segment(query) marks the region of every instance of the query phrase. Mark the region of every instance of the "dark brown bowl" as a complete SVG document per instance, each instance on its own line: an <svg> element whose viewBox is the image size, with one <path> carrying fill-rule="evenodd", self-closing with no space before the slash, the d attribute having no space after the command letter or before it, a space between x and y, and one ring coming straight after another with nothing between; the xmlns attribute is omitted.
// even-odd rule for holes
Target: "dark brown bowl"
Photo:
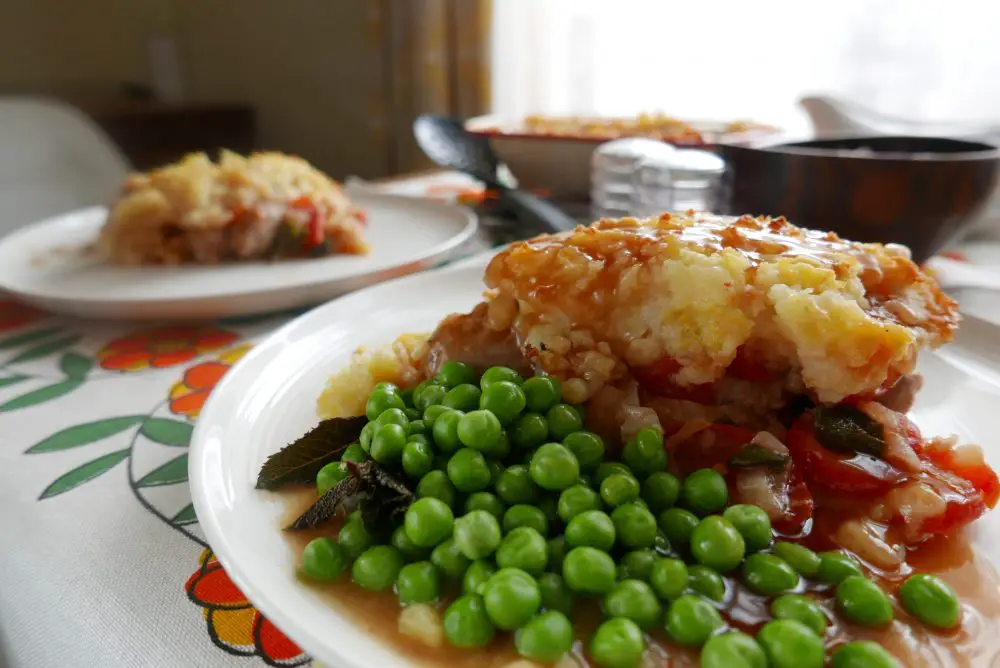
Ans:
<svg viewBox="0 0 1000 668"><path fill-rule="evenodd" d="M1000 168L1000 150L985 143L945 138L880 136L827 139L790 143L747 146L725 145L719 147L729 166L732 190L728 203L729 214L782 215L800 226L833 231L849 240L904 244L911 249L914 260L922 263L960 234L977 217L996 190Z"/></svg>

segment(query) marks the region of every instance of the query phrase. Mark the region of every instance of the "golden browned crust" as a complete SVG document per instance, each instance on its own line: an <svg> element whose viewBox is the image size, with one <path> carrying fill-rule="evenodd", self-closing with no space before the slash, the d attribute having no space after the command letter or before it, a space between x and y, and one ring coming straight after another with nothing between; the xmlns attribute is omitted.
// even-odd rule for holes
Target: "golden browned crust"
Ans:
<svg viewBox="0 0 1000 668"><path fill-rule="evenodd" d="M806 391L822 402L836 402L853 395L875 392L913 370L919 348L951 340L958 323L957 306L910 259L905 247L844 241L834 234L803 230L780 218L731 218L690 213L647 219L606 220L559 235L547 235L516 244L495 257L486 271L491 328L513 328L524 353L539 369L562 378L569 401L585 401L604 385L632 376L653 375L683 389L713 384L717 391L739 396L741 380L752 375L758 394L767 381L792 395Z"/></svg>

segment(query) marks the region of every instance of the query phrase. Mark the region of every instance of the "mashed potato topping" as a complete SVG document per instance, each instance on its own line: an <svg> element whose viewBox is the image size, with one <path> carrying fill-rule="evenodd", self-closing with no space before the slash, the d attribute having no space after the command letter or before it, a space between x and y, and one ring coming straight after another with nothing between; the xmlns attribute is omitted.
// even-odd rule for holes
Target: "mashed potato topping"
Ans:
<svg viewBox="0 0 1000 668"><path fill-rule="evenodd" d="M186 262L215 263L229 260L318 255L333 253L365 253L367 248L362 235L364 224L363 214L353 206L340 185L302 159L274 152L259 153L246 157L224 150L216 164L204 153L191 154L174 164L128 177L100 235L99 248L110 261L120 264L176 264Z"/></svg>
<svg viewBox="0 0 1000 668"><path fill-rule="evenodd" d="M779 383L790 392L808 391L822 402L834 403L853 395L876 392L912 371L920 346L950 341L958 322L956 305L911 261L905 248L844 241L834 234L803 230L780 218L730 218L690 213L643 219L603 220L575 231L514 244L492 261L486 272L491 328L513 327L524 354L540 369L561 378L570 401L585 401L605 385L633 375L655 391L700 388L713 383L717 394L725 379Z"/></svg>

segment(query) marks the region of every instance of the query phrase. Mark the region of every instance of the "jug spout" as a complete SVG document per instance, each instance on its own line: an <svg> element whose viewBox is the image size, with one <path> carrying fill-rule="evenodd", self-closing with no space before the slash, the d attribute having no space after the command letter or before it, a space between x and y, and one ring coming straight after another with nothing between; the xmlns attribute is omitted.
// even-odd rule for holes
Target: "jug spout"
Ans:
<svg viewBox="0 0 1000 668"><path fill-rule="evenodd" d="M806 96L800 99L799 104L806 112L813 126L814 134L818 137L840 136L854 134L862 135L875 133L876 129L856 119L850 112L845 104L833 98L826 96Z"/></svg>

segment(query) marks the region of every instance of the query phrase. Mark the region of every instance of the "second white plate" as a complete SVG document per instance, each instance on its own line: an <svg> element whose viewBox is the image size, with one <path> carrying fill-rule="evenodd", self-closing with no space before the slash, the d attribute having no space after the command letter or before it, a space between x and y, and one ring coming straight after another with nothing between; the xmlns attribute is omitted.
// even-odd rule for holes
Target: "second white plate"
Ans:
<svg viewBox="0 0 1000 668"><path fill-rule="evenodd" d="M367 256L340 255L316 259L171 267L117 267L108 265L83 250L95 240L108 212L102 207L93 207L35 223L0 239L0 287L29 303L51 311L92 318L147 319L203 319L255 314L312 305L373 283L425 269L446 258L474 235L478 225L474 214L464 207L436 201L366 192L351 192L352 200L368 213L367 239L373 251Z"/></svg>

